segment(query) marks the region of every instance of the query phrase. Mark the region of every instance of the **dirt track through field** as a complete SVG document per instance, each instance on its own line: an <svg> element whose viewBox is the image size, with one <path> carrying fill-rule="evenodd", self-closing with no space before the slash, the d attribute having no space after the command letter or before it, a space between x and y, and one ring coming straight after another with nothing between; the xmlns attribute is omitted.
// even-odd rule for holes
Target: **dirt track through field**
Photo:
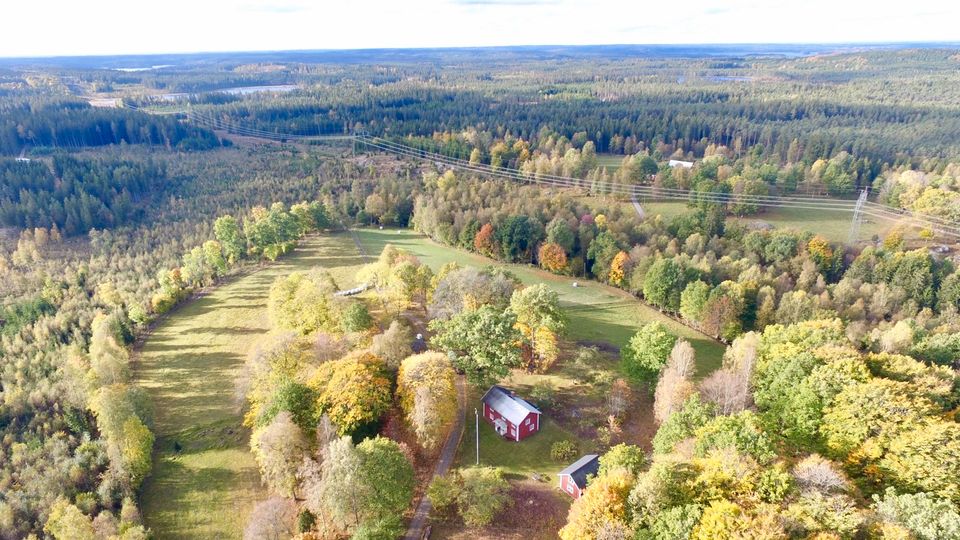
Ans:
<svg viewBox="0 0 960 540"><path fill-rule="evenodd" d="M271 264L218 286L206 295L178 308L158 324L140 349L135 370L139 385L147 390L156 413L154 467L142 490L141 505L147 526L153 530L155 538L240 538L253 504L269 495L261 484L259 472L248 446L250 431L242 427L242 414L235 395L235 382L250 350L271 331L266 305L271 285L278 276L320 265L330 271L340 285L349 286L362 261L357 255L352 236L341 233L306 238L295 252Z"/></svg>

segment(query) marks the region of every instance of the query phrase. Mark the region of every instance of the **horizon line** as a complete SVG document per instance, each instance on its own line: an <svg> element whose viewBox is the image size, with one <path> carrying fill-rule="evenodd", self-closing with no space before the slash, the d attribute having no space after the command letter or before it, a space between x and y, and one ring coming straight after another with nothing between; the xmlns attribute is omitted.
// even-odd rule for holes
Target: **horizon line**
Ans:
<svg viewBox="0 0 960 540"><path fill-rule="evenodd" d="M740 42L638 43L565 44L561 43L489 45L463 46L383 47L296 49L240 49L206 50L173 52L165 51L140 53L62 54L16 56L0 55L0 60L36 60L150 57L163 56L190 56L224 54L313 53L373 52L382 51L459 51L513 49L562 48L661 47L736 47L740 46L771 47L896 47L911 48L915 46L927 47L946 46L947 48L960 47L960 40L904 40L900 41L842 41Z"/></svg>

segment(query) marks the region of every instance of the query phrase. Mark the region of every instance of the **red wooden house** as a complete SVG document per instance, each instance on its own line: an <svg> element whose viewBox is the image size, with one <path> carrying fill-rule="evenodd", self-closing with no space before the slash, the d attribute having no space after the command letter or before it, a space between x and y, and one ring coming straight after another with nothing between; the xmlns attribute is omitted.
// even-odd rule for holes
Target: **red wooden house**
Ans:
<svg viewBox="0 0 960 540"><path fill-rule="evenodd" d="M482 399L483 407L483 416L493 427L498 434L510 440L520 441L538 431L540 427L540 421L541 411L525 400L517 396L512 392L495 384L485 394Z"/></svg>
<svg viewBox="0 0 960 540"><path fill-rule="evenodd" d="M569 495L575 499L579 499L587 485L588 477L596 475L599 469L599 455L595 454L589 454L582 457L559 473L560 488Z"/></svg>

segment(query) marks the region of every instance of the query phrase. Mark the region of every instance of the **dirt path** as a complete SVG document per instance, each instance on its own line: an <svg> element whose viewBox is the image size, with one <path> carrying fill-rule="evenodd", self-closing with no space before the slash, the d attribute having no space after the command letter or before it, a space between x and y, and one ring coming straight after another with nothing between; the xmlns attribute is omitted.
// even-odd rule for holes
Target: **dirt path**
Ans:
<svg viewBox="0 0 960 540"><path fill-rule="evenodd" d="M450 432L442 450L431 479L446 474L455 458L462 436L465 424L466 402L466 383L462 376L457 379L458 399L458 410L457 420ZM420 540L424 534L424 528L432 508L433 507L425 493L420 501L404 538L408 540Z"/></svg>

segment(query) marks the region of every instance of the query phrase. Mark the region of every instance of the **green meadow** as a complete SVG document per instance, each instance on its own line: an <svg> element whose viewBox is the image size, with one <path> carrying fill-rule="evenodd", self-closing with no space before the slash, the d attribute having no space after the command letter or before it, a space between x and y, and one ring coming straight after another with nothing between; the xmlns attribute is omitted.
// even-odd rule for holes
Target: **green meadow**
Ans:
<svg viewBox="0 0 960 540"><path fill-rule="evenodd" d="M183 305L158 323L138 353L136 372L137 382L149 392L156 416L154 470L142 488L141 503L145 521L157 538L239 538L254 503L267 497L248 446L249 431L242 427L242 414L235 393L235 382L249 350L271 332L266 307L270 287L276 277L318 266L326 267L341 285L352 283L353 275L362 263L352 239L346 233L306 238L295 251L276 262L226 282L203 297Z"/></svg>

